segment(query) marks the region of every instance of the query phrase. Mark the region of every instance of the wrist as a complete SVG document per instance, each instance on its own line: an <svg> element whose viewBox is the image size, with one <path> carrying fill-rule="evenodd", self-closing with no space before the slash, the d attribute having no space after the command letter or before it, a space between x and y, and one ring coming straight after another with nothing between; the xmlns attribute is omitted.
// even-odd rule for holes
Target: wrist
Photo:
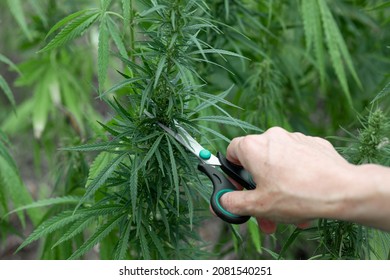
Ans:
<svg viewBox="0 0 390 280"><path fill-rule="evenodd" d="M317 214L319 218L343 220L350 220L351 210L358 204L360 200L356 194L358 192L356 189L360 169L358 166L347 163L342 166L336 166L324 179L320 184L324 184L322 189L327 192L322 193L323 197L322 204L319 204L317 208L319 212Z"/></svg>
<svg viewBox="0 0 390 280"><path fill-rule="evenodd" d="M390 189L388 183L384 182L390 182L389 168L373 164L357 165L349 165L347 169L343 171L344 174L339 177L338 189L340 188L339 196L335 196L331 204L330 211L323 216L329 218L355 222L365 225L381 228L387 227L389 225L383 225L383 221L389 214L389 207Z"/></svg>

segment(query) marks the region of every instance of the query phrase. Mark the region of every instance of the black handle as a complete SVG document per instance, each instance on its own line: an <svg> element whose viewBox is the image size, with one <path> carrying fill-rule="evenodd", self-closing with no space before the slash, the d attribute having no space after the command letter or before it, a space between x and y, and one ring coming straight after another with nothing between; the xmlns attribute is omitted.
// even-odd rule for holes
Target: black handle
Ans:
<svg viewBox="0 0 390 280"><path fill-rule="evenodd" d="M220 203L220 199L222 195L228 192L235 191L237 190L233 184L219 171L213 167L207 164L199 164L198 169L202 172L207 175L212 182L213 186L213 192L210 201L211 206L216 215L226 222L233 224L240 224L244 223L249 220L250 216L242 216L236 215L224 209Z"/></svg>
<svg viewBox="0 0 390 280"><path fill-rule="evenodd" d="M256 188L256 185L250 173L241 166L235 164L226 159L220 152L217 152L217 156L221 164L221 168L226 174L237 182L246 189L248 190L252 190Z"/></svg>

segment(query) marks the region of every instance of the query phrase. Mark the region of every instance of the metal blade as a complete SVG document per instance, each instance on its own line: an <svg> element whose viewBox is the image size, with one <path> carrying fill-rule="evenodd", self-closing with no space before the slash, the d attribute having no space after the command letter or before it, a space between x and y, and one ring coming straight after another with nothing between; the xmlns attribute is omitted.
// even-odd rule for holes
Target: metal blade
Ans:
<svg viewBox="0 0 390 280"><path fill-rule="evenodd" d="M221 164L218 158L212 154L210 158L206 160L200 157L200 152L207 149L202 146L183 128L175 121L175 124L179 132L179 133L174 132L173 130L159 122L158 121L158 125L172 136L181 144L185 147L196 156L203 162L210 165L216 166L220 166ZM145 113L148 117L153 118L153 116L149 113L145 111Z"/></svg>
<svg viewBox="0 0 390 280"><path fill-rule="evenodd" d="M216 166L220 166L221 164L218 158L212 154L210 158L206 160L200 157L200 152L206 149L201 145L183 128L176 122L175 123L175 124L179 132L179 133L174 132L173 130L166 126L160 123L157 124L171 135L180 143L196 156L203 162L212 165Z"/></svg>

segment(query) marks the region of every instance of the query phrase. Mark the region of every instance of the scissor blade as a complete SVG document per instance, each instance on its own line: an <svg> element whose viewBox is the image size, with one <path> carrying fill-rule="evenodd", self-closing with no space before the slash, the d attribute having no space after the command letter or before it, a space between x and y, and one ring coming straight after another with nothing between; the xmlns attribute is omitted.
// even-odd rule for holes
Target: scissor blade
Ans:
<svg viewBox="0 0 390 280"><path fill-rule="evenodd" d="M175 123L175 124L179 132L179 133L173 131L173 130L166 126L160 123L158 123L161 128L162 128L172 136L180 143L196 156L202 161L207 164L213 165L216 166L220 166L221 164L218 158L212 154L211 153L211 157L207 160L201 158L200 156L200 152L207 149L202 146L183 128L176 122Z"/></svg>
<svg viewBox="0 0 390 280"><path fill-rule="evenodd" d="M200 151L207 150L198 143L188 132L175 121L175 125L180 133L175 132L171 129L163 124L159 122L157 122L159 126L167 132L172 136L181 144L185 147L203 162L210 165L217 166L221 166L221 164L218 158L212 154L211 153L211 157L207 160L200 157ZM153 118L152 114L151 114L145 110L144 112L146 116L150 117L148 118Z"/></svg>

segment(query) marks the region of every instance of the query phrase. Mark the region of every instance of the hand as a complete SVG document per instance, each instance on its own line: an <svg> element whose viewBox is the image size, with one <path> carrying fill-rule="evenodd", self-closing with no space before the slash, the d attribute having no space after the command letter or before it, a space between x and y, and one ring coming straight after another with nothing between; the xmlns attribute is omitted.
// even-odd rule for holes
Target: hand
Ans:
<svg viewBox="0 0 390 280"><path fill-rule="evenodd" d="M322 138L306 136L300 133L290 133L281 128L275 127L260 135L251 135L233 139L227 149L227 158L231 161L242 166L250 172L257 186L255 190L229 193L225 194L221 197L221 203L226 210L239 215L249 215L257 217L261 229L268 234L276 230L276 222L291 223L303 226L310 220L324 216L331 211L336 211L332 207L344 197L343 186L343 176L353 166L340 156L330 143Z"/></svg>

